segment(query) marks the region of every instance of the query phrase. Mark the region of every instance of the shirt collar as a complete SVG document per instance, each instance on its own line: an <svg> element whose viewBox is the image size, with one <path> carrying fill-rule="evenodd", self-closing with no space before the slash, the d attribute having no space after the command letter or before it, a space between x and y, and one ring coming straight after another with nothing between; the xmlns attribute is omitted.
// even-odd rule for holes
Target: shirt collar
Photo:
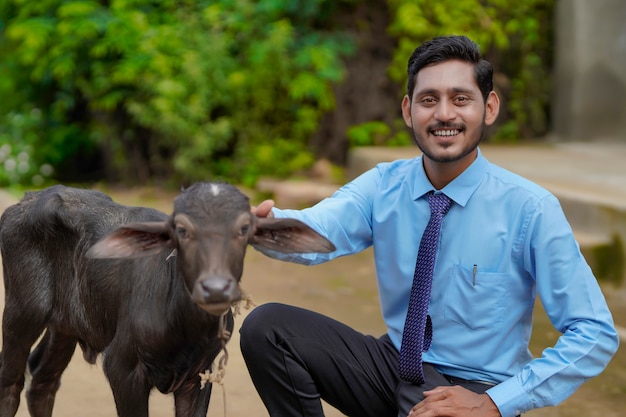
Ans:
<svg viewBox="0 0 626 417"><path fill-rule="evenodd" d="M465 206L471 196L478 187L487 169L487 161L478 147L477 157L470 166L451 182L440 191L448 196L457 204L461 206ZM413 192L413 199L416 200L422 197L428 193L435 190L425 173L423 163L423 157L422 155L416 175Z"/></svg>

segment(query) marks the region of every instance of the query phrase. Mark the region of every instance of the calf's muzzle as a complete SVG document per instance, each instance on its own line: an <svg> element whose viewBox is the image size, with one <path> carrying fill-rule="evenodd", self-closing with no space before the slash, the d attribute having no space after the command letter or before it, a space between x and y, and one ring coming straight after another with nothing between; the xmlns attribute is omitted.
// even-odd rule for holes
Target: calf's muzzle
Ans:
<svg viewBox="0 0 626 417"><path fill-rule="evenodd" d="M212 276L205 278L201 278L196 281L192 293L192 300L202 309L211 314L219 316L225 312L236 302L240 300L242 296L238 283L232 278L220 276Z"/></svg>

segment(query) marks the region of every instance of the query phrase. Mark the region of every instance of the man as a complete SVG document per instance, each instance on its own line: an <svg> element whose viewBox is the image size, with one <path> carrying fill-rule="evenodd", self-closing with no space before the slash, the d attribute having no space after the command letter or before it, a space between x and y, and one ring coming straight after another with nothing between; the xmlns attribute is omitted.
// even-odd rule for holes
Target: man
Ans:
<svg viewBox="0 0 626 417"><path fill-rule="evenodd" d="M418 158L379 164L313 207L300 211L275 209L269 200L256 207L257 216L298 217L329 238L337 246L337 252L289 257L267 252L272 257L312 265L361 251L373 244L381 306L388 333L379 338L364 335L327 317L292 306L268 304L257 307L242 324L241 349L253 381L271 416L323 416L320 397L348 416L461 416L465 417L516 416L531 409L561 403L585 381L601 372L617 349L618 339L609 310L592 272L582 256L557 199L546 190L485 160L478 147L486 127L494 123L499 113L499 98L492 89L492 66L480 57L477 46L464 36L434 38L416 49L408 62L408 91L402 102L403 117L423 155ZM436 247L435 261L431 261L432 287L415 291L427 299L428 316L422 313L420 330L404 332L414 274L421 277L415 262L421 240L431 216L430 199L446 199L448 205L439 218L441 231L432 238ZM528 348L536 295L540 298L555 328L562 333L554 347L546 348L540 358L532 358ZM406 354L412 332L422 336L421 354ZM398 369L404 366L419 371L415 378ZM416 310L412 301L411 318Z"/></svg>

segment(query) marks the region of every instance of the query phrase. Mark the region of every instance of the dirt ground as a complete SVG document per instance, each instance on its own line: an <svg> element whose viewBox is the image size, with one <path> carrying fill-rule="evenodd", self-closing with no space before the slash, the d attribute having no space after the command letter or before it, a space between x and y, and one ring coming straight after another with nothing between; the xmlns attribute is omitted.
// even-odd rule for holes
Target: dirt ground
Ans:
<svg viewBox="0 0 626 417"><path fill-rule="evenodd" d="M336 260L324 265L307 267L269 259L251 249L247 254L242 286L250 294L257 305L272 301L284 302L310 308L338 319L365 333L379 335L385 331L380 315L373 271L372 252L368 251L357 255ZM626 351L622 347L606 371L600 376L587 383L569 399L558 407L532 411L526 415L533 417L622 417L626 411ZM53 415L59 417L74 416L107 417L115 415L114 402L100 365L90 366L83 359L78 350L62 379ZM243 315L236 318L236 329L228 346L229 358L224 384L214 386L208 417L219 417L268 416L252 384L239 351L238 328L248 311L244 310ZM133 193L116 193L116 200L131 204L151 205L169 212L171 203L170 195ZM557 336L539 306L533 338L532 349L535 354L540 354L542 347L553 341ZM172 398L154 391L150 401L150 412L152 417L174 416ZM338 417L343 414L325 405L327 417ZM16 416L29 416L24 399ZM3 289L0 299L4 300Z"/></svg>

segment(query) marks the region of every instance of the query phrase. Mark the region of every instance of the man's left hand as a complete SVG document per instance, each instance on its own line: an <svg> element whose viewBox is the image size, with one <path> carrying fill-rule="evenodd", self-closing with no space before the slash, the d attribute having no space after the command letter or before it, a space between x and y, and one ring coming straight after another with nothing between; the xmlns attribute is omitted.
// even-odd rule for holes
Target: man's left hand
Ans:
<svg viewBox="0 0 626 417"><path fill-rule="evenodd" d="M425 399L413 407L407 417L443 417L501 417L499 410L487 394L478 394L459 386L442 386L429 391L424 392Z"/></svg>

